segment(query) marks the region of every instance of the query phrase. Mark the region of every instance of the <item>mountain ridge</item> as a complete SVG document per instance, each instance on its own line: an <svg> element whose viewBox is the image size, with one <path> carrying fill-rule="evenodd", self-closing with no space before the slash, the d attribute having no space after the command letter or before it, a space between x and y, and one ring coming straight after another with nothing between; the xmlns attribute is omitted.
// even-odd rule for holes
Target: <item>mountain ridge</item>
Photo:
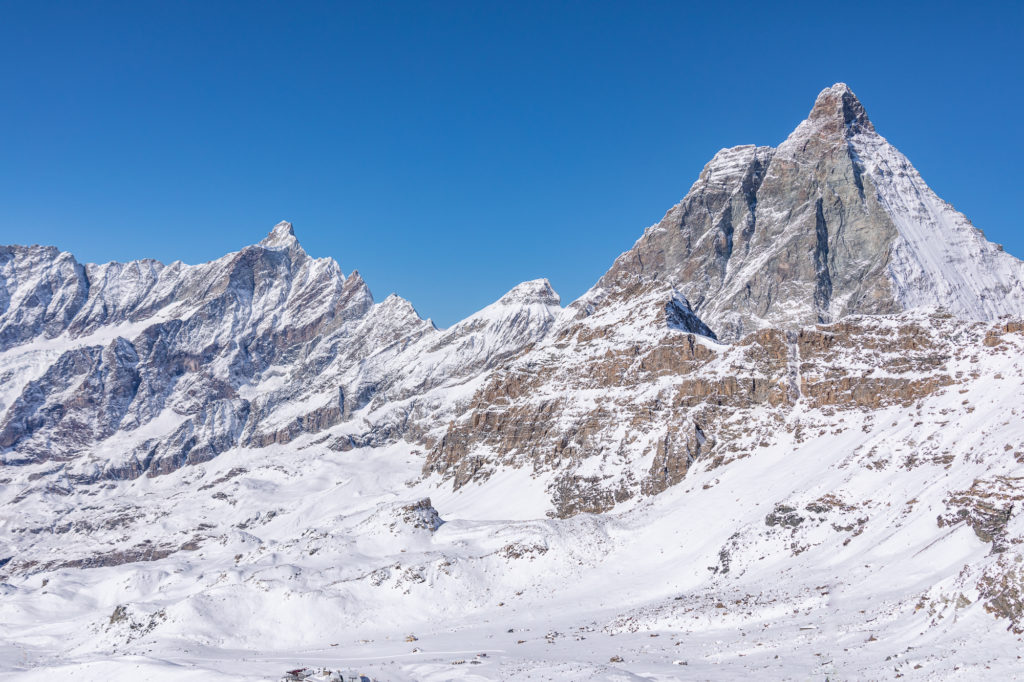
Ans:
<svg viewBox="0 0 1024 682"><path fill-rule="evenodd" d="M969 222L937 199L901 154L879 136L854 92L840 82L820 92L808 117L776 148L748 145L720 150L704 168L686 196L614 263L590 290L565 307L546 279L522 282L492 304L443 331L419 317L411 303L393 295L379 305L356 270L347 279L334 259L309 257L289 221L280 221L260 242L201 265L163 264L153 260L87 265L52 247L3 247L0 349L10 350L36 339L65 338L71 346L101 329L125 326L126 338L105 340L88 361L65 356L88 387L108 375L127 383L115 389L127 401L113 417L67 416L65 379L24 369L17 371L28 398L10 387L0 398L0 441L15 460L25 455L64 458L89 448L94 440L52 438L69 424L105 418L113 426L95 431L101 441L124 427L132 431L156 418L168 404L177 405L177 431L136 444L126 464L113 464L109 472L167 471L244 443L286 442L304 432L325 430L369 411L383 420L335 441L341 447L410 435L433 447L442 436L436 423L462 411L466 401L429 397L439 391L483 386L489 373L537 349L599 333L631 343L630 334L696 333L714 342L736 343L753 331L770 328L792 331L858 314L896 314L912 308L944 306L963 319L990 320L1005 314L1024 315L1024 264L990 244ZM265 397L256 391L264 374L283 361L299 383ZM209 409L244 426L199 437ZM928 229L943 231L943 245L929 244ZM139 357L129 335L143 333L139 346L149 355ZM410 426L406 403L426 428ZM623 311L594 317L607 304Z"/></svg>

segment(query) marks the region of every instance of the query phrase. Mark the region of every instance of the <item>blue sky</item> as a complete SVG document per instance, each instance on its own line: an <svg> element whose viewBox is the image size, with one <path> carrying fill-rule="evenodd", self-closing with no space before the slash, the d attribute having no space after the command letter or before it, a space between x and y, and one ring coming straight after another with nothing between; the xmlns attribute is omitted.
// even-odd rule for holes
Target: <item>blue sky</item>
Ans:
<svg viewBox="0 0 1024 682"><path fill-rule="evenodd" d="M932 187L1013 254L1024 257L1021 223L1022 93L1024 3L911 3L357 2L0 2L0 243L48 243L93 263L146 257L199 263L257 241L280 219L291 220L306 250L362 272L378 300L395 290L443 326L493 301L519 281L547 276L566 302L578 296L681 196L717 149L744 143L777 144L803 119L821 88L845 80L860 97L879 131L910 157Z"/></svg>

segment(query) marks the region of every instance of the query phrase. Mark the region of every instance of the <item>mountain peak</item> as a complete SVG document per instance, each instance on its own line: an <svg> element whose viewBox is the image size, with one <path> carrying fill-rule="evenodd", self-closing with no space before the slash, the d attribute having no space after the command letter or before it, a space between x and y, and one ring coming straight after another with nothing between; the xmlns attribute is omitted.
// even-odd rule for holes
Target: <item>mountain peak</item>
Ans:
<svg viewBox="0 0 1024 682"><path fill-rule="evenodd" d="M282 221L275 225L269 234L260 242L260 246L271 248L287 248L298 244L292 224L287 221Z"/></svg>
<svg viewBox="0 0 1024 682"><path fill-rule="evenodd" d="M520 283L499 299L498 303L505 304L540 304L554 306L560 306L560 298L551 286L549 281L545 278Z"/></svg>
<svg viewBox="0 0 1024 682"><path fill-rule="evenodd" d="M775 149L745 146L722 150L708 163L685 197L623 255L582 300L584 305L623 298L656 279L677 287L720 340L731 342L758 328L771 327L788 329L840 319L849 315L888 314L919 307L940 306L962 319L983 320L1024 312L1024 264L992 246L969 221L936 196L905 157L875 131L860 100L845 83L837 83L821 91L808 117ZM685 317L686 304L667 311L670 323Z"/></svg>
<svg viewBox="0 0 1024 682"><path fill-rule="evenodd" d="M825 131L840 133L850 129L856 132L860 130L875 131L867 115L866 111L858 98L846 84L840 82L820 92L808 117L808 121L812 122Z"/></svg>

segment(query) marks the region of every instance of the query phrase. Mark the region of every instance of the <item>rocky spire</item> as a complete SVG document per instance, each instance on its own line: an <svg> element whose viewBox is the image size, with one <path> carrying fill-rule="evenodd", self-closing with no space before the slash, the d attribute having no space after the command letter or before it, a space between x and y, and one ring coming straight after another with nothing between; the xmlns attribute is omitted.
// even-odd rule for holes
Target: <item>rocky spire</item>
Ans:
<svg viewBox="0 0 1024 682"><path fill-rule="evenodd" d="M362 316L374 303L372 294L368 286L357 270L353 270L349 276L345 278L339 303L339 308L352 311L350 315Z"/></svg>
<svg viewBox="0 0 1024 682"><path fill-rule="evenodd" d="M267 237L262 240L258 245L268 248L288 248L298 245L292 224L286 221L282 221L275 225Z"/></svg>
<svg viewBox="0 0 1024 682"><path fill-rule="evenodd" d="M644 283L659 279L677 288L693 306L693 311L725 341L734 341L753 330L768 326L786 328L831 321L853 314L885 314L923 305L941 306L966 319L987 319L1024 310L1024 265L994 247L959 214L933 194L907 159L876 132L861 102L845 83L838 83L821 91L807 116L777 149L744 146L720 151L706 167L687 195L621 257L582 301L588 305L616 292L643 291Z"/></svg>
<svg viewBox="0 0 1024 682"><path fill-rule="evenodd" d="M862 104L850 88L844 83L837 83L832 86L821 91L818 96L807 120L822 132L841 133L847 131L854 132L875 131Z"/></svg>

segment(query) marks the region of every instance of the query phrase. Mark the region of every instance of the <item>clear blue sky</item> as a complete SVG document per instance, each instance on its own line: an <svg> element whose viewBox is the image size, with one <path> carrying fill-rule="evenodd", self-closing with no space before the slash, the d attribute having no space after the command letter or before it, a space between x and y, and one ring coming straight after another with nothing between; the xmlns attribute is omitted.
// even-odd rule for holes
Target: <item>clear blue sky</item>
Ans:
<svg viewBox="0 0 1024 682"><path fill-rule="evenodd" d="M843 80L859 95L880 132L910 157L932 187L1012 253L1024 257L1021 212L1024 2L968 3L468 2L0 2L0 243L50 243L93 263L147 257L200 263L259 240L280 219L290 220L307 251L361 271L379 300L394 290L444 326L498 298L519 281L547 276L566 302L578 296L684 193L716 149L746 143L777 144L803 119L820 89Z"/></svg>

